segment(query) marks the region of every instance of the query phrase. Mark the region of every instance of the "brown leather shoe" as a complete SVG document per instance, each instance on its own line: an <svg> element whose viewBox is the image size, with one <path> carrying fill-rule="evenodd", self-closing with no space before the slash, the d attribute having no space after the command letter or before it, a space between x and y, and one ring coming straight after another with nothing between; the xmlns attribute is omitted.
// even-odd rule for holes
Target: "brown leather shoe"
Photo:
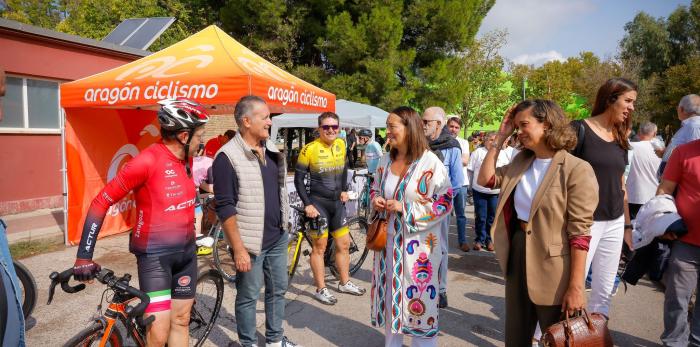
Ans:
<svg viewBox="0 0 700 347"><path fill-rule="evenodd" d="M458 247L464 252L469 252L470 250L470 248L468 244L464 243L465 244L462 244Z"/></svg>
<svg viewBox="0 0 700 347"><path fill-rule="evenodd" d="M493 242L489 242L487 245L487 249L489 252L493 252L494 251L494 247Z"/></svg>
<svg viewBox="0 0 700 347"><path fill-rule="evenodd" d="M473 247L473 250L480 251L482 250L482 245L479 243L475 243Z"/></svg>

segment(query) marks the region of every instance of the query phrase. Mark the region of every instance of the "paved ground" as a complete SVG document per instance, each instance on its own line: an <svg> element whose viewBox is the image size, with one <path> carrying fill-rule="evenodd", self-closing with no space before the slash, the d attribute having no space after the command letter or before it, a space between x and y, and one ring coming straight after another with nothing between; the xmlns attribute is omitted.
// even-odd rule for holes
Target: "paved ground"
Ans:
<svg viewBox="0 0 700 347"><path fill-rule="evenodd" d="M464 253L452 246L450 253L448 294L450 307L441 311L440 321L441 327L439 346L502 346L504 337L504 282L493 254L485 252ZM369 296L355 297L338 294L339 303L334 306L325 306L315 301L311 295L313 291L307 257L305 257L287 295L285 330L290 339L306 346L383 346L383 329L372 328L369 322ZM46 306L49 271L66 269L72 264L75 254L75 247L62 251L45 254L22 260L35 275L40 290L39 303L29 323L28 346L58 346L88 324L104 288L95 284L79 294L56 293L53 305ZM663 296L650 282L642 281L635 287L630 287L626 294L622 289L614 298L611 314L611 327L616 346L656 346L662 327ZM127 237L122 235L101 240L97 245L96 261L118 272L128 272L135 274L134 257L127 252ZM228 284L225 291L225 301L216 327L207 342L208 346L236 346L235 319L233 312L234 288ZM371 270L371 256L355 277L358 283L368 288ZM258 306L258 329L260 340L264 344L264 311L261 301ZM453 225L451 245L456 245ZM329 287L337 286L337 282L329 279ZM207 259L202 259L200 266L207 267Z"/></svg>

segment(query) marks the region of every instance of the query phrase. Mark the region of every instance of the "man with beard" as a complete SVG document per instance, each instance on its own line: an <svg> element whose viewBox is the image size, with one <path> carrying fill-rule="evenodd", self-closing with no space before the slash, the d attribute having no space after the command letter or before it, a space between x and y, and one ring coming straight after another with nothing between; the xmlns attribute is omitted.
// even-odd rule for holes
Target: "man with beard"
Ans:
<svg viewBox="0 0 700 347"><path fill-rule="evenodd" d="M464 177L462 169L462 155L459 142L450 134L446 127L446 115L444 109L434 106L426 109L423 114L424 131L429 143L431 149L443 162L448 172L453 192L453 200L455 205L461 202L461 209L463 215L464 205L464 193L462 189L462 185L464 181ZM442 259L439 270L440 285L439 292L439 301L438 308L444 308L448 306L447 302L446 287L447 283L448 241L448 234L450 219L445 217L441 230L440 243L442 254ZM459 213L459 209L455 206L455 213Z"/></svg>

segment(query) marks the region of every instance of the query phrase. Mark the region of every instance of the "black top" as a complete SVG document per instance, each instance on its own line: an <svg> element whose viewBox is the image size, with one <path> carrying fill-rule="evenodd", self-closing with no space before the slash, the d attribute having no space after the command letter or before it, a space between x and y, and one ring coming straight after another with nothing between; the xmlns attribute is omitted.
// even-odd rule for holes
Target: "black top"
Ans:
<svg viewBox="0 0 700 347"><path fill-rule="evenodd" d="M624 194L622 184L622 179L628 160L627 151L620 146L616 141L608 142L599 137L590 127L585 121L580 121L584 126L584 137L579 157L589 163L592 167L597 179L599 187L599 202L594 214L594 221L608 221L616 219L624 214ZM575 123L575 130L578 130L578 122Z"/></svg>
<svg viewBox="0 0 700 347"><path fill-rule="evenodd" d="M262 247L263 250L268 249L274 245L282 235L282 221L280 200L279 198L280 190L278 178L278 164L271 152L268 150L265 151L266 163L259 162L263 181L265 206L264 217L264 225ZM225 154L219 153L212 164L212 169L215 180L214 191L216 199L216 205L217 214L220 220L224 221L230 217L237 214L236 207L238 200L238 192L239 182L237 174L233 168L229 159Z"/></svg>

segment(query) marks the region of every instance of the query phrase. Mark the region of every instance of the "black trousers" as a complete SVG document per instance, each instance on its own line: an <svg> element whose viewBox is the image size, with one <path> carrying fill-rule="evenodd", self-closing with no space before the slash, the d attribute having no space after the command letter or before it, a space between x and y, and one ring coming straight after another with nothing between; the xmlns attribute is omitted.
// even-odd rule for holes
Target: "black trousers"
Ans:
<svg viewBox="0 0 700 347"><path fill-rule="evenodd" d="M543 332L551 325L560 321L562 317L561 312L561 305L549 306L536 305L530 300L527 288L525 246L525 233L518 225L515 229L510 245L506 278L506 292L505 296L506 306L506 319L505 344L509 347L530 347L538 321Z"/></svg>

